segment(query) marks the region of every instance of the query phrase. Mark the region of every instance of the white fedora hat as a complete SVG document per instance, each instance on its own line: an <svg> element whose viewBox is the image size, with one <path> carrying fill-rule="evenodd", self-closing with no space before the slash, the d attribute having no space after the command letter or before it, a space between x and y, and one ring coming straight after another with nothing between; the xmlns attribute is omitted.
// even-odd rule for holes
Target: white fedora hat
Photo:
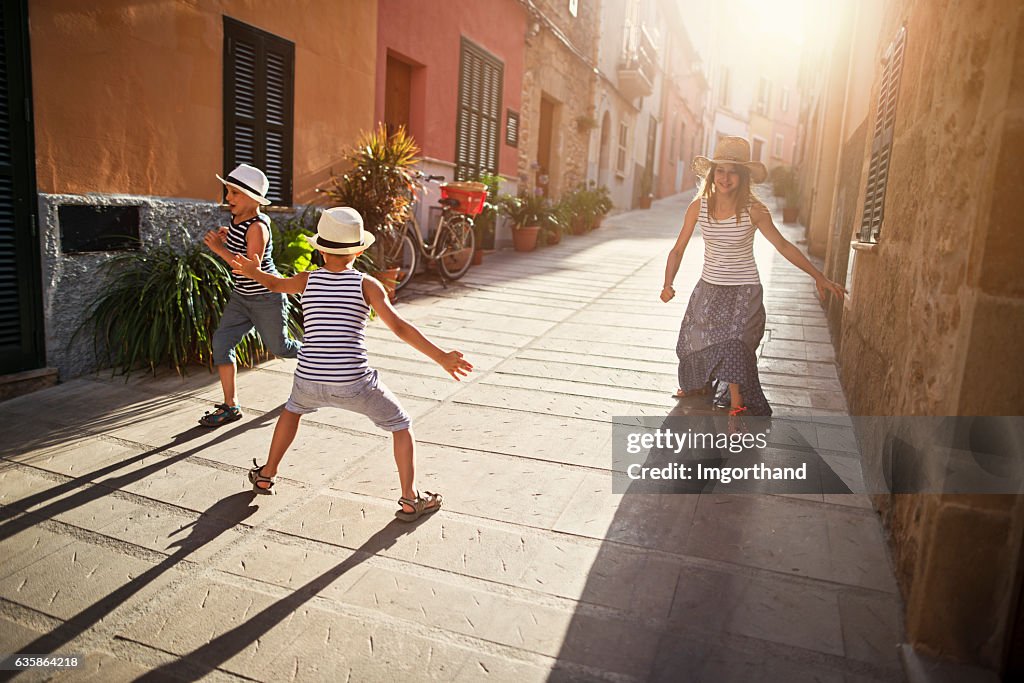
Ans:
<svg viewBox="0 0 1024 683"><path fill-rule="evenodd" d="M265 196L269 188L269 182L267 177L260 169L244 163L239 165L225 178L215 174L218 179L226 185L230 185L263 205L268 205L272 202Z"/></svg>
<svg viewBox="0 0 1024 683"><path fill-rule="evenodd" d="M320 252L342 255L351 254L363 251L374 243L375 236L364 229L362 217L355 209L348 207L335 207L324 210L321 215L317 228L317 235L307 238L311 245Z"/></svg>
<svg viewBox="0 0 1024 683"><path fill-rule="evenodd" d="M755 184L763 182L767 177L767 170L764 164L758 161L751 161L750 144L745 138L733 136L723 136L716 145L713 159L709 159L703 156L698 156L693 160L692 168L699 177L707 177L712 165L727 164L743 165L750 173L750 181Z"/></svg>

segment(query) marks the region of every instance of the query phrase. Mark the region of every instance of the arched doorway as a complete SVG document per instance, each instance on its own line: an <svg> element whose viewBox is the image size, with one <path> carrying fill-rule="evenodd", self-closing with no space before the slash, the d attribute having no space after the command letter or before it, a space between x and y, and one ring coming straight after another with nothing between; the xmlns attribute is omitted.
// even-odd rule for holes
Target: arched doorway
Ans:
<svg viewBox="0 0 1024 683"><path fill-rule="evenodd" d="M610 186L610 137L611 125L610 114L606 111L602 118L600 134L599 156L598 167L598 185Z"/></svg>

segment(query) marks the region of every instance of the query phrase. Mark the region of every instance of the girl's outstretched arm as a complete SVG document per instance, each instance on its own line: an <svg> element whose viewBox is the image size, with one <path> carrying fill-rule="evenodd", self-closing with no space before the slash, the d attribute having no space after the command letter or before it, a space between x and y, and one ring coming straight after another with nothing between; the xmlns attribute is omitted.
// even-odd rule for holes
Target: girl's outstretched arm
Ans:
<svg viewBox="0 0 1024 683"><path fill-rule="evenodd" d="M666 265L664 283L660 297L662 301L666 303L676 296L673 285L674 279L677 273L686 248L695 228L700 210L700 198L695 198L688 207L685 214L683 224L675 244L669 253Z"/></svg>
<svg viewBox="0 0 1024 683"><path fill-rule="evenodd" d="M841 300L848 292L840 285L830 280L814 266L798 248L787 240L782 235L772 221L770 213L764 205L756 204L750 208L751 220L754 224L783 257L808 274L814 279L820 301L825 301L826 292L830 292Z"/></svg>

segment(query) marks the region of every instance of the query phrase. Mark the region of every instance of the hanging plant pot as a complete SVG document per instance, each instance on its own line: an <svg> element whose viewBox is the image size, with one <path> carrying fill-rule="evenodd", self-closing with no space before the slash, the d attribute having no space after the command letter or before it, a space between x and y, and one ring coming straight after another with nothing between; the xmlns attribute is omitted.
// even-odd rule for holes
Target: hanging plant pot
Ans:
<svg viewBox="0 0 1024 683"><path fill-rule="evenodd" d="M519 227L513 230L514 250L522 252L526 252L533 251L536 247L540 226L535 225L533 226L525 226Z"/></svg>

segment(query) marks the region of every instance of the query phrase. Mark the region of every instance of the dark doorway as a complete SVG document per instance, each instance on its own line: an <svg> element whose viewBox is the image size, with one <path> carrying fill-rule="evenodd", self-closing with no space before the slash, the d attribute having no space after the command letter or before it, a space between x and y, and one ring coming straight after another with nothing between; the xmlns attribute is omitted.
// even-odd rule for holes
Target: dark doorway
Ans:
<svg viewBox="0 0 1024 683"><path fill-rule="evenodd" d="M0 9L0 375L42 367L45 363L41 298L40 255L35 213L36 199L30 77L30 59L26 0L3 3Z"/></svg>
<svg viewBox="0 0 1024 683"><path fill-rule="evenodd" d="M386 61L385 101L384 106L384 120L389 134L393 134L402 125L409 132L413 67L389 54Z"/></svg>

